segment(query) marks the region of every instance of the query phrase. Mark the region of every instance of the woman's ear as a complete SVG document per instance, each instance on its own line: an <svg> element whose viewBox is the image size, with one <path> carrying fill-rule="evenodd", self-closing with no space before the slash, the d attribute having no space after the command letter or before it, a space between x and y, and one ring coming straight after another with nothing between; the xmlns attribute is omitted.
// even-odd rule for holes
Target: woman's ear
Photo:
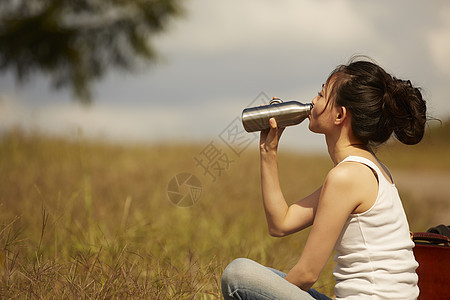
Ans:
<svg viewBox="0 0 450 300"><path fill-rule="evenodd" d="M348 119L347 118L348 113L346 107L342 106L338 109L338 110L336 114L335 122L335 125L338 125L343 124L344 120Z"/></svg>

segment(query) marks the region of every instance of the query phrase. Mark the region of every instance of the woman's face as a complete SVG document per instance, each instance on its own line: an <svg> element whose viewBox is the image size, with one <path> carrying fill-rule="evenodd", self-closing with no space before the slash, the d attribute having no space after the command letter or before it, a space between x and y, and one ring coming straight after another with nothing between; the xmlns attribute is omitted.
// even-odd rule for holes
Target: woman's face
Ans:
<svg viewBox="0 0 450 300"><path fill-rule="evenodd" d="M313 105L313 109L311 110L310 117L309 129L313 132L318 133L326 133L332 128L338 112L334 104L330 98L331 89L333 82L332 80L328 80L327 83L322 85L322 90L318 94L312 101Z"/></svg>

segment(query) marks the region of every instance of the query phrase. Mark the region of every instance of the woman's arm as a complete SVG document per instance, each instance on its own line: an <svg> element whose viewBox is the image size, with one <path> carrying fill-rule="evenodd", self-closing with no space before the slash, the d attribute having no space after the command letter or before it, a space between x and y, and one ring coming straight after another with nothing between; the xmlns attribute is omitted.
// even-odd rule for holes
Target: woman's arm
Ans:
<svg viewBox="0 0 450 300"><path fill-rule="evenodd" d="M342 230L349 216L357 207L363 203L374 202L376 197L373 192L377 190L377 183L375 178L369 168L353 163L344 163L333 169L328 174L321 191L317 211L312 228L307 240L305 247L296 265L287 273L286 280L298 286L304 290L308 290L317 280L321 272L332 252Z"/></svg>
<svg viewBox="0 0 450 300"><path fill-rule="evenodd" d="M263 201L269 232L273 236L284 236L303 229L310 226L313 222L321 189L321 187L309 196L290 206L288 206L281 190L279 179L277 153L278 142L284 129L285 128L277 128L275 119L270 120L271 129L261 133L260 144L261 174L261 181Z"/></svg>

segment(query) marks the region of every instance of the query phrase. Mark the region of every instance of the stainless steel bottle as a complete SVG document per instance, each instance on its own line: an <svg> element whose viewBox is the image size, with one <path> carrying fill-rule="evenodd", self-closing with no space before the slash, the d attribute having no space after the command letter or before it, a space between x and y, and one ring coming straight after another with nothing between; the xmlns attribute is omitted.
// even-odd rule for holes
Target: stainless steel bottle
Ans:
<svg viewBox="0 0 450 300"><path fill-rule="evenodd" d="M283 102L281 99L274 97L269 105L247 108L242 111L242 122L244 127L247 132L261 131L270 128L269 121L270 118L274 117L277 122L277 127L285 127L299 124L309 116L313 104L309 103L304 104L297 101L291 101Z"/></svg>

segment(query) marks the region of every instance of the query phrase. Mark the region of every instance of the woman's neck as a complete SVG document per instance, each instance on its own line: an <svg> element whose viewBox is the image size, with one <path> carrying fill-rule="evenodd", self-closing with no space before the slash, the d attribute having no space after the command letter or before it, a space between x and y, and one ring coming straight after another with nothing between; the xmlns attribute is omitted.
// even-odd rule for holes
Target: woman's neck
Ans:
<svg viewBox="0 0 450 300"><path fill-rule="evenodd" d="M335 165L339 164L343 160L347 157L351 155L356 156L372 156L373 154L369 147L355 139L350 139L344 138L332 139L327 136L326 139L328 150L330 157Z"/></svg>

